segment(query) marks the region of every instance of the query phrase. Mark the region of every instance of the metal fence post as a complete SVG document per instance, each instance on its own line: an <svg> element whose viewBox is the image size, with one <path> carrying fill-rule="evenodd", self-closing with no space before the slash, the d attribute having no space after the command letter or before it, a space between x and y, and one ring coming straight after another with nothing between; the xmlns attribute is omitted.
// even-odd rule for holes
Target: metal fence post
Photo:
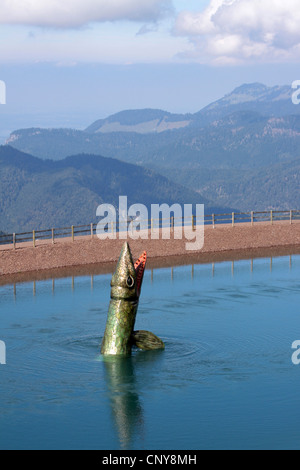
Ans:
<svg viewBox="0 0 300 470"><path fill-rule="evenodd" d="M232 216L232 225L234 228L235 224L235 214L233 211Z"/></svg>
<svg viewBox="0 0 300 470"><path fill-rule="evenodd" d="M54 234L55 230L53 227L52 232L52 242L53 246L55 242L55 235Z"/></svg>
<svg viewBox="0 0 300 470"><path fill-rule="evenodd" d="M271 220L271 225L273 225L273 211L272 209L270 214Z"/></svg>
<svg viewBox="0 0 300 470"><path fill-rule="evenodd" d="M16 235L14 232L13 237L13 247L15 251L16 248Z"/></svg>
<svg viewBox="0 0 300 470"><path fill-rule="evenodd" d="M254 213L252 210L251 215L251 226L255 225L254 224Z"/></svg>
<svg viewBox="0 0 300 470"><path fill-rule="evenodd" d="M196 230L195 217L196 216L192 215L192 230L195 231Z"/></svg>
<svg viewBox="0 0 300 470"><path fill-rule="evenodd" d="M215 214L212 214L212 221L213 229L215 229Z"/></svg>
<svg viewBox="0 0 300 470"><path fill-rule="evenodd" d="M35 249L36 245L36 235L34 230L33 232L33 246Z"/></svg>
<svg viewBox="0 0 300 470"><path fill-rule="evenodd" d="M91 223L91 238L93 239L94 234L93 223Z"/></svg>
<svg viewBox="0 0 300 470"><path fill-rule="evenodd" d="M290 214L290 223L292 226L293 220L293 212L291 209Z"/></svg>

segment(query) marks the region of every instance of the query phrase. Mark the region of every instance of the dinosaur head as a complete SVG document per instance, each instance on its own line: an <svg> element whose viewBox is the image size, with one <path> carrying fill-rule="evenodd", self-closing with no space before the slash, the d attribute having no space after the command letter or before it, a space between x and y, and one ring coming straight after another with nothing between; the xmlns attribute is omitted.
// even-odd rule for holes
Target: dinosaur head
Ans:
<svg viewBox="0 0 300 470"><path fill-rule="evenodd" d="M131 251L128 243L126 242L123 246L116 270L113 276L111 284L112 289L111 294L111 299L122 300L138 300L140 296L145 268L147 259L147 255L145 251L135 264L133 261Z"/></svg>

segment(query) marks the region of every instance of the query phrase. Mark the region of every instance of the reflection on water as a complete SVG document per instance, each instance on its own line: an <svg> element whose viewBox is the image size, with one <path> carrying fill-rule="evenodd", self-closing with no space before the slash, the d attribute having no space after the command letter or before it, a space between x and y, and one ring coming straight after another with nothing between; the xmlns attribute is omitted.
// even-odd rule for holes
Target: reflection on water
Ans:
<svg viewBox="0 0 300 470"><path fill-rule="evenodd" d="M124 450L130 448L133 435L136 432L142 433L144 419L143 412L136 386L136 378L132 358L111 357L104 360L109 394L114 422L118 433L121 446Z"/></svg>
<svg viewBox="0 0 300 470"><path fill-rule="evenodd" d="M299 369L291 363L292 343L300 338L300 256L196 265L146 271L136 328L152 331L163 339L166 345L165 351L143 352L135 350L129 358L101 358L100 345L105 327L110 295L111 274L68 278L0 287L0 339L6 343L7 366L1 367L0 412L1 448L169 449L298 448L300 440L298 403Z"/></svg>
<svg viewBox="0 0 300 470"><path fill-rule="evenodd" d="M111 405L113 419L119 438L121 448L126 449L131 448L133 437L135 434L143 435L144 429L144 416L141 401L139 396L135 370L137 357L125 357L127 358L117 357L108 357L102 358L105 367L108 393ZM143 366L142 362L152 363L160 357L161 351L151 351L147 353L139 353L138 363L139 367Z"/></svg>
<svg viewBox="0 0 300 470"><path fill-rule="evenodd" d="M70 288L73 293L75 289L75 276L70 277ZM286 258L286 265L292 270L292 262L293 256L291 255ZM231 268L231 274L234 278L235 272L235 265L240 262L235 261L230 262ZM248 262L250 267L250 272L253 273L255 268L254 262L256 260L252 259ZM216 263L213 263L211 264L211 273L213 278L215 276L216 268ZM92 292L94 288L94 282L95 276L93 273L90 277L90 283ZM194 264L189 267L191 270L191 278L193 281L195 274L195 266ZM170 271L170 278L172 282L174 279L174 271L176 268L172 267L169 271ZM17 283L13 283L13 293L15 299L17 295ZM37 282L33 280L33 296L35 297L37 292L36 288ZM51 279L52 290L52 294L55 295L55 279ZM273 270L273 257L269 258L270 268L270 272L274 271ZM154 281L154 275L155 269L150 269L151 277L151 283L155 282ZM261 260L257 260L258 264L262 261ZM226 263L218 263L217 264L221 265ZM183 269L181 267L176 269Z"/></svg>

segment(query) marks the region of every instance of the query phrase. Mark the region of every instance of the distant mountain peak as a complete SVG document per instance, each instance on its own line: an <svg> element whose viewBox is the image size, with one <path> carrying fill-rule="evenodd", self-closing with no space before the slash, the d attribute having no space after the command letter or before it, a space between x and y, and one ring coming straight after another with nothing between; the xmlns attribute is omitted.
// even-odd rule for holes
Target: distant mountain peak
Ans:
<svg viewBox="0 0 300 470"><path fill-rule="evenodd" d="M292 93L291 87L287 86L279 86L269 87L263 84L259 83L254 83L250 84L245 84L237 88L231 93L227 95L219 101L224 101L234 105L234 104L245 103L253 101L264 102L270 102L282 99L284 100L290 98Z"/></svg>
<svg viewBox="0 0 300 470"><path fill-rule="evenodd" d="M240 86L234 89L230 94L241 94L248 93L246 94L255 93L262 93L268 90L268 86L267 86L264 84L257 82L253 83L242 84L241 86Z"/></svg>
<svg viewBox="0 0 300 470"><path fill-rule="evenodd" d="M189 125L191 121L191 116L187 115L179 115L156 109L142 109L140 110L129 110L120 112L105 119L98 120L86 129L86 132L94 134L106 134L118 132L131 132L141 134L160 133L165 131L183 128Z"/></svg>
<svg viewBox="0 0 300 470"><path fill-rule="evenodd" d="M213 116L220 117L238 110L248 111L249 110L255 111L264 115L275 116L293 114L298 114L299 110L292 104L292 90L291 86L278 86L270 87L258 82L254 83L244 84L236 88L230 93L226 95L222 98L204 108L197 115L209 119L209 116Z"/></svg>

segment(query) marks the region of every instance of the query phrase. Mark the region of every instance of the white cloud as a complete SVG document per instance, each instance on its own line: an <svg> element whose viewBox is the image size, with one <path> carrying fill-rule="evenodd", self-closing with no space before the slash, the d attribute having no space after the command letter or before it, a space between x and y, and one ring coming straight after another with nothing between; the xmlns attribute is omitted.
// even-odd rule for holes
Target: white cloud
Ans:
<svg viewBox="0 0 300 470"><path fill-rule="evenodd" d="M184 11L178 15L175 29L176 35L187 36L194 45L194 52L186 54L190 57L203 62L209 61L219 63L250 61L284 61L294 59L299 59L300 39L300 7L299 0L211 0L207 8L200 13Z"/></svg>
<svg viewBox="0 0 300 470"><path fill-rule="evenodd" d="M155 21L172 9L172 0L1 0L0 24L16 25L14 24L60 28L74 28L84 26L93 22L99 22L125 20L134 21Z"/></svg>

